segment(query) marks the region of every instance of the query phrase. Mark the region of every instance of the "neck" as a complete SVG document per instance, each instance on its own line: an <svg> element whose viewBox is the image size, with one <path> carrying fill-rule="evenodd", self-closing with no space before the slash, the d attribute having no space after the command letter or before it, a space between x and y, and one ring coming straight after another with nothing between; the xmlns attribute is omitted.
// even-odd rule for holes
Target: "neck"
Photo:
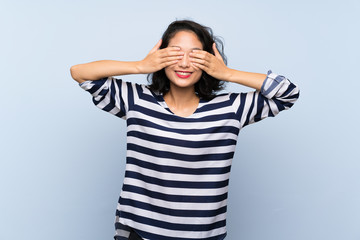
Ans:
<svg viewBox="0 0 360 240"><path fill-rule="evenodd" d="M168 93L165 94L164 99L166 103L172 112L180 116L184 116L185 117L191 115L196 109L199 103L199 97L196 95L195 90L193 86L188 88L180 88L173 85L170 85L170 89Z"/></svg>
<svg viewBox="0 0 360 240"><path fill-rule="evenodd" d="M189 105L199 101L199 97L197 96L195 92L195 88L193 86L188 88L180 88L173 85L171 85L169 90L164 97L166 101L167 100L172 103L172 105L180 107Z"/></svg>

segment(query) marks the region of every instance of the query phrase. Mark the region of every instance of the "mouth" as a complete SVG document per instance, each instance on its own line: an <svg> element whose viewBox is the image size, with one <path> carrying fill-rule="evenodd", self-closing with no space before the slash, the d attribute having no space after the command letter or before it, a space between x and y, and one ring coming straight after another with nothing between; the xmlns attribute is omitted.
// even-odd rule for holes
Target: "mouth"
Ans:
<svg viewBox="0 0 360 240"><path fill-rule="evenodd" d="M180 78L189 78L191 76L192 72L186 71L175 71L176 75Z"/></svg>

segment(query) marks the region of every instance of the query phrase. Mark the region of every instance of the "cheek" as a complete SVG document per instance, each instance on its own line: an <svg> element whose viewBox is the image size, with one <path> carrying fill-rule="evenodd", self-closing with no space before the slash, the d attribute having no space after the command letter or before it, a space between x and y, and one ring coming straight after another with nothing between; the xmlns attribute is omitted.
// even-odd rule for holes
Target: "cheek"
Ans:
<svg viewBox="0 0 360 240"><path fill-rule="evenodd" d="M169 76L171 71L170 67L166 67L164 71L165 71L165 74L169 80Z"/></svg>
<svg viewBox="0 0 360 240"><path fill-rule="evenodd" d="M200 79L202 75L202 70L196 70L198 71L194 72L196 81L200 80Z"/></svg>

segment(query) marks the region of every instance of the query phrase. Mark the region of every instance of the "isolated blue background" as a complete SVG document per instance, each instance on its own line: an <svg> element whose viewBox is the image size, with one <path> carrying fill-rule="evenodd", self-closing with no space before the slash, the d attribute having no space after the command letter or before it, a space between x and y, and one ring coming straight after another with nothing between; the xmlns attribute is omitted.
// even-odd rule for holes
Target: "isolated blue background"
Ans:
<svg viewBox="0 0 360 240"><path fill-rule="evenodd" d="M269 70L287 77L301 87L301 97L291 110L282 113L278 116L247 127L240 134L231 176L228 215L228 240L340 240L360 240L360 234L359 89L359 25L360 4L357 0L329 1L280 1L234 1L196 0L168 1L120 1L116 0L94 1L19 1L1 0L0 12L1 123L0 128L0 239L53 240L87 240L112 239L116 204L123 180L125 155L125 122L96 108L91 101L90 95L78 87L68 71L72 65L103 59L124 60L141 60L159 39L169 23L177 19L189 18L213 28L215 34L223 37L230 67L245 71L265 73ZM145 76L123 76L125 80L146 83ZM245 87L228 84L228 91L249 91Z"/></svg>

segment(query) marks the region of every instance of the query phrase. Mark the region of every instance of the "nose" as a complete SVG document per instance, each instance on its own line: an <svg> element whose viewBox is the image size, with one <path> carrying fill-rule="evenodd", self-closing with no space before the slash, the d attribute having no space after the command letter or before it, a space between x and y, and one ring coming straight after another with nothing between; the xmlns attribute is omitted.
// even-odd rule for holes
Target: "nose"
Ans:
<svg viewBox="0 0 360 240"><path fill-rule="evenodd" d="M186 52L183 56L183 57L178 63L179 66L183 68L189 68L190 66L189 54L187 53Z"/></svg>

